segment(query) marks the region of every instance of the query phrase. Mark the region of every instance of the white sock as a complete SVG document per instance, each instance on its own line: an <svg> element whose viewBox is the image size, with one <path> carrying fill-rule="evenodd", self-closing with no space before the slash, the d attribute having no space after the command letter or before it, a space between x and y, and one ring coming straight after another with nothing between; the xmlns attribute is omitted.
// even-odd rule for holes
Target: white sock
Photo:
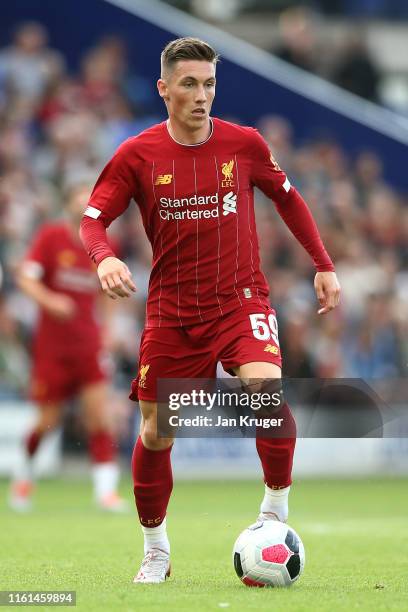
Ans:
<svg viewBox="0 0 408 612"><path fill-rule="evenodd" d="M290 486L282 489L272 489L265 485L265 494L260 509L261 512L269 513L271 512L276 514L281 522L285 522L288 517L288 498L290 490Z"/></svg>
<svg viewBox="0 0 408 612"><path fill-rule="evenodd" d="M170 545L167 534L166 527L166 516L163 521L159 526L155 527L146 527L142 525L142 529L144 536L144 552L146 555L148 551L153 548L158 548L169 554L170 554Z"/></svg>
<svg viewBox="0 0 408 612"><path fill-rule="evenodd" d="M96 463L92 465L92 477L94 488L95 499L99 501L111 494L117 492L117 490L119 479L119 468L117 464L113 462L106 462L102 463Z"/></svg>
<svg viewBox="0 0 408 612"><path fill-rule="evenodd" d="M33 468L33 460L28 454L25 449L21 449L21 452L15 462L12 469L12 477L13 481L33 481L34 477Z"/></svg>

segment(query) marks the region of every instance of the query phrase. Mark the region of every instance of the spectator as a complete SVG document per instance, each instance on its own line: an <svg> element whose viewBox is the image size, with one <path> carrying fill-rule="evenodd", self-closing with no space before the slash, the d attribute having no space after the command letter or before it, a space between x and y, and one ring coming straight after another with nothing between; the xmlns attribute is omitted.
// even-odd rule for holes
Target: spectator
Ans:
<svg viewBox="0 0 408 612"><path fill-rule="evenodd" d="M0 52L0 70L3 74L12 94L18 97L24 97L36 103L44 93L48 85L64 71L64 61L60 54L48 47L48 35L45 28L37 22L27 22L19 25L16 30L12 45Z"/></svg>
<svg viewBox="0 0 408 612"><path fill-rule="evenodd" d="M316 371L308 348L310 340L310 326L309 328L307 317L294 315L287 321L281 334L283 341L281 342L282 346L282 352L285 356L283 368L283 373L285 377L302 378L310 378L316 376Z"/></svg>
<svg viewBox="0 0 408 612"><path fill-rule="evenodd" d="M378 89L380 78L380 73L371 56L363 39L360 31L349 34L345 41L340 58L337 63L333 68L332 77L333 82L339 86L361 97L374 102L378 102Z"/></svg>
<svg viewBox="0 0 408 612"><path fill-rule="evenodd" d="M304 7L298 6L286 10L281 13L279 20L280 42L279 46L271 48L270 52L283 60L288 62L297 67L312 72L318 72L319 68L319 48L315 28L314 18L310 10Z"/></svg>
<svg viewBox="0 0 408 612"><path fill-rule="evenodd" d="M367 380L378 378L397 378L400 372L400 354L396 330L396 325L393 317L391 297L387 294L378 294L369 296L363 319L359 322L357 333L353 334L348 343L348 357L346 365L346 375L353 377L360 377Z"/></svg>

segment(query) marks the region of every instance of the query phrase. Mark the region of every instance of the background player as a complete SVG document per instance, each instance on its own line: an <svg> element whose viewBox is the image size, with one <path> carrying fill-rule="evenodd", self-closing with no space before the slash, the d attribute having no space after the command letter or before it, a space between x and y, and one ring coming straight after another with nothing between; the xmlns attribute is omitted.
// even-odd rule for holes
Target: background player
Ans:
<svg viewBox="0 0 408 612"><path fill-rule="evenodd" d="M87 256L78 238L78 226L90 193L90 184L77 184L69 189L66 195L66 220L50 223L40 228L21 266L17 281L21 289L40 306L39 320L34 338L31 395L39 408L37 422L25 441L24 457L16 469L10 492L10 505L16 510L26 510L30 508L33 489L33 476L32 461L43 437L60 424L64 401L78 394L83 411L83 419L89 438L89 452L92 463L92 472L95 500L102 509L113 511L126 510L126 503L117 494L119 471L116 458L116 447L113 435L113 426L107 410L107 383L106 360L104 366L102 330L95 317L96 300L100 291L95 280L94 267Z"/></svg>
<svg viewBox="0 0 408 612"><path fill-rule="evenodd" d="M140 207L145 229L153 248L153 266L150 280L146 325L141 344L139 374L132 385L132 399L139 398L142 415L141 434L135 446L132 463L135 498L145 538L145 557L135 582L162 582L169 573L169 544L166 532L166 511L172 488L170 455L173 439L157 437L156 380L161 376L172 378L210 378L215 376L217 361L243 380L281 378L281 361L275 313L270 307L268 286L260 268L253 204L253 186L258 186L274 201L281 217L312 258L316 267L315 287L320 306L319 314L326 314L338 304L340 290L331 260L325 250L308 207L274 159L265 142L255 130L238 126L209 117L215 90L216 52L204 42L187 38L171 42L162 53L162 71L157 88L167 107L170 119L124 142L102 173L96 185L81 225L82 239L90 255L97 264L102 287L111 298L128 297L136 289L126 265L117 258L107 243L106 227L125 210L133 196ZM287 404L282 402L280 416L285 418L287 437L272 439L257 436L257 448L264 472L265 496L261 506L261 518L286 520L295 440L294 422Z"/></svg>

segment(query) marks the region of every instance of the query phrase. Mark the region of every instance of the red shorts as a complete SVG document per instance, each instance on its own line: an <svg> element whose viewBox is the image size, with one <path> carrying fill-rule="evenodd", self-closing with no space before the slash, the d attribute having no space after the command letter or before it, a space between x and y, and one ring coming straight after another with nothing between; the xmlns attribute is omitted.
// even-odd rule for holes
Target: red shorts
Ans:
<svg viewBox="0 0 408 612"><path fill-rule="evenodd" d="M77 353L62 355L52 355L48 353L39 353L34 360L31 379L31 399L38 403L58 402L66 400L76 394L85 386L106 380L108 375L108 366L104 361L104 354L98 350L90 353Z"/></svg>
<svg viewBox="0 0 408 612"><path fill-rule="evenodd" d="M271 307L254 304L247 304L238 310L212 321L191 326L183 327L149 328L144 330L141 340L138 375L132 382L130 399L137 400L155 401L157 397L157 378L215 378L217 363L220 362L225 370L233 374L232 369L247 363L256 361L273 363L281 367L281 361L275 312Z"/></svg>

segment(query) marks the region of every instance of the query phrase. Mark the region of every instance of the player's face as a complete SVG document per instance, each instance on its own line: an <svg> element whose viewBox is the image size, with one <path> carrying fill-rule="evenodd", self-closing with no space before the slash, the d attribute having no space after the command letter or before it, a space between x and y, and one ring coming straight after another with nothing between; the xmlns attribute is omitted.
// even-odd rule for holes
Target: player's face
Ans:
<svg viewBox="0 0 408 612"><path fill-rule="evenodd" d="M210 111L215 94L215 65L211 62L195 60L180 60L166 78L158 80L158 89L166 104L170 119L189 131L197 131L208 125Z"/></svg>

